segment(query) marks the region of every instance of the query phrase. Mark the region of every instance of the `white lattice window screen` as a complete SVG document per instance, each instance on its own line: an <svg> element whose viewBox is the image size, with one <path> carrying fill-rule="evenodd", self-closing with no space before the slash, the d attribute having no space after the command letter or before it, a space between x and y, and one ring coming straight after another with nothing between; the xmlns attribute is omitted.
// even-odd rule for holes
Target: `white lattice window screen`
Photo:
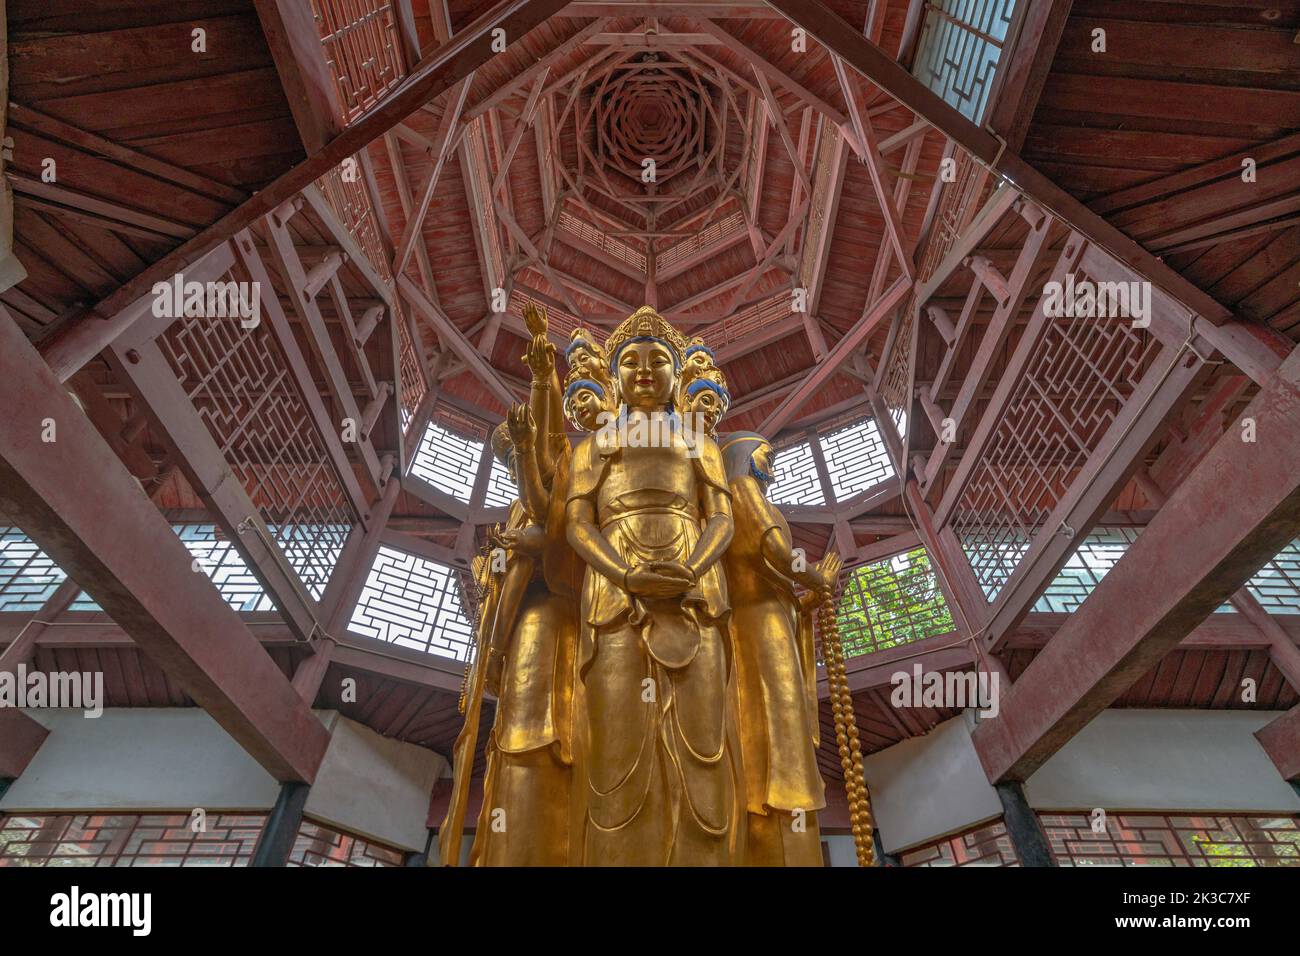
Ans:
<svg viewBox="0 0 1300 956"><path fill-rule="evenodd" d="M462 599L454 568L381 545L348 627L353 631L391 643L459 661L467 660L472 628Z"/></svg>
<svg viewBox="0 0 1300 956"><path fill-rule="evenodd" d="M484 447L482 442L450 431L435 422L429 422L413 460L411 473L436 488L465 503L470 501L475 478Z"/></svg>
<svg viewBox="0 0 1300 956"><path fill-rule="evenodd" d="M492 467L487 486L484 502L485 506L492 507L509 506L518 496L517 486L510 476L508 469L493 456Z"/></svg>
<svg viewBox="0 0 1300 956"><path fill-rule="evenodd" d="M40 610L66 578L66 574L17 527L0 527L0 612L35 612Z"/></svg>
<svg viewBox="0 0 1300 956"><path fill-rule="evenodd" d="M1033 607L1032 611L1066 613L1074 612L1126 552L1141 532L1141 527L1098 527L1089 532ZM1300 538L1290 543L1247 581L1246 588L1271 614L1300 614ZM1229 602L1216 607L1216 613L1235 613L1235 609ZM1008 555L1007 563L1013 568L1020 554Z"/></svg>
<svg viewBox="0 0 1300 956"><path fill-rule="evenodd" d="M924 5L924 19L912 73L969 120L979 123L983 116L1015 5L1015 0L928 0Z"/></svg>
<svg viewBox="0 0 1300 956"><path fill-rule="evenodd" d="M275 606L230 540L218 535L215 524L173 525L174 531L197 563L196 568L206 574L218 589L226 603L236 611L255 612L276 610ZM102 608L83 590L68 608L75 611L98 611ZM292 563L295 556L287 555Z"/></svg>
<svg viewBox="0 0 1300 956"><path fill-rule="evenodd" d="M822 505L826 503L810 444L806 441L783 449L777 453L774 474L775 479L769 489L769 500L779 504Z"/></svg>
<svg viewBox="0 0 1300 956"><path fill-rule="evenodd" d="M1072 554L1031 610L1038 612L1074 612L1106 574L1123 556L1140 531L1134 527L1100 527L1090 532Z"/></svg>
<svg viewBox="0 0 1300 956"><path fill-rule="evenodd" d="M843 500L896 476L886 447L874 418L867 418L839 429L817 436L825 458L834 497L838 500Z"/></svg>
<svg viewBox="0 0 1300 956"><path fill-rule="evenodd" d="M256 612L277 610L231 540L221 535L214 524L175 524L173 530L197 563L194 567L209 577L227 603L236 611ZM0 528L0 612L38 612L67 576L60 568L16 527ZM319 599L341 550L333 547L323 554L318 546L320 535L309 529L301 539L292 535L285 539L287 560L303 580L313 582L306 587L313 598ZM68 610L96 612L103 609L83 590L69 605ZM346 536L348 526L342 526L339 531ZM304 541L303 547L294 547L297 540Z"/></svg>

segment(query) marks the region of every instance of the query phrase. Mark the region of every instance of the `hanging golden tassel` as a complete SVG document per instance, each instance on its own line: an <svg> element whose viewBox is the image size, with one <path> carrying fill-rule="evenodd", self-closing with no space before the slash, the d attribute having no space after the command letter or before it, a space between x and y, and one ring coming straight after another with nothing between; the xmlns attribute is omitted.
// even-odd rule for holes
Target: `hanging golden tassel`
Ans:
<svg viewBox="0 0 1300 956"><path fill-rule="evenodd" d="M869 795L863 772L862 757L851 696L848 688L843 653L836 614L837 596L832 596L822 603L818 610L818 627L823 658L827 673L837 743L842 766L858 865L864 867L874 866L873 825Z"/></svg>

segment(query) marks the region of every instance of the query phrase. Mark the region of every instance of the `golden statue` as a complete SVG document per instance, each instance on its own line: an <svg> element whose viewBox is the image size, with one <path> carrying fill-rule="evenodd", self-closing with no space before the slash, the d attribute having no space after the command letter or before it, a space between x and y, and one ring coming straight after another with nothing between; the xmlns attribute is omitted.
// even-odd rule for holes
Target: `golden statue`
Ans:
<svg viewBox="0 0 1300 956"><path fill-rule="evenodd" d="M529 402L512 410L493 436L493 447L520 491L503 528L493 528L474 568L481 599L465 697L466 724L456 744L454 787L440 846L444 865L457 862L482 701L493 693L498 703L487 752L483 805L470 858L477 865L820 865L817 811L826 804L815 758L818 728L812 612L820 604L824 623L840 565L834 554L807 568L794 551L786 519L766 498L773 449L760 434L738 433L717 444L717 426L731 402L725 379L706 343L687 339L647 305L619 325L602 344L589 329L575 328L565 354L569 369L560 392L544 313L529 304L524 316L531 338L525 361L533 373ZM837 743L858 760L855 729ZM563 433L564 418L583 435L573 448Z"/></svg>
<svg viewBox="0 0 1300 956"><path fill-rule="evenodd" d="M551 421L560 422L554 367L554 348L546 341L544 316L526 315L531 326L539 323L525 359L534 373L529 404L516 407L492 435L492 448L498 460L505 464L521 495L511 505L504 529L490 529L486 551L475 559L475 576L483 594L476 630L479 651L471 671L471 709L456 745L457 772L447 818L440 832L440 852L444 865L457 863L474 744L477 740L478 711L485 690L497 697L496 716L488 743L482 805L470 858L473 865L565 865L569 859L569 800L571 795L573 664L577 633L572 569L566 576L565 555L547 547L561 524L552 513L552 500L558 488L561 513L569 447L561 430L558 443L549 432Z"/></svg>
<svg viewBox="0 0 1300 956"><path fill-rule="evenodd" d="M735 533L724 560L733 606L731 624L736 662L742 757L745 774L747 822L746 864L773 866L819 866L822 862L816 811L826 806L824 788L816 763L819 728L812 612L833 587L839 571L839 557L832 551L819 565L809 566L794 552L788 522L765 495L773 479L772 449L765 437L749 431L726 435L722 448L732 495ZM808 588L802 599L795 592L796 581Z"/></svg>

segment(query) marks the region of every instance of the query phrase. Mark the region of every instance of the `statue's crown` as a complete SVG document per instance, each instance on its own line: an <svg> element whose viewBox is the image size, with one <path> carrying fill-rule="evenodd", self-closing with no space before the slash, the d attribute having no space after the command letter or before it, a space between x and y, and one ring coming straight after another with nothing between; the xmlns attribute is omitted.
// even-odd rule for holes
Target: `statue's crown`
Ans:
<svg viewBox="0 0 1300 956"><path fill-rule="evenodd" d="M617 326L610 335L605 344L605 350L611 361L615 359L622 346L629 340L644 337L650 337L660 339L668 343L676 354L677 364L681 365L688 342L685 336L664 319L653 307L643 306Z"/></svg>

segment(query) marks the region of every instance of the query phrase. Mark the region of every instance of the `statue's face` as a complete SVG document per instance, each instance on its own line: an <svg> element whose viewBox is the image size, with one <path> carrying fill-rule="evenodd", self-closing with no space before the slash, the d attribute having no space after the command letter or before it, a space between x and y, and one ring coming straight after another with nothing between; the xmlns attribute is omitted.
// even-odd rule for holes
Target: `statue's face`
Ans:
<svg viewBox="0 0 1300 956"><path fill-rule="evenodd" d="M693 366L697 372L702 372L711 367L711 360L708 354L701 350L694 351L688 360L688 365Z"/></svg>
<svg viewBox="0 0 1300 956"><path fill-rule="evenodd" d="M603 409L602 399L590 389L582 388L575 392L569 401L574 420L586 431L595 431L599 426L598 416Z"/></svg>
<svg viewBox="0 0 1300 956"><path fill-rule="evenodd" d="M571 365L576 368L584 370L584 372L594 364L594 356L587 348L580 346L571 353Z"/></svg>
<svg viewBox="0 0 1300 956"><path fill-rule="evenodd" d="M672 355L665 345L652 341L628 343L619 354L618 371L623 398L628 406L648 410L661 408L669 402L676 377Z"/></svg>
<svg viewBox="0 0 1300 956"><path fill-rule="evenodd" d="M769 475L774 474L774 458L770 444L764 442L759 444L752 454L751 459L756 468L765 474Z"/></svg>
<svg viewBox="0 0 1300 956"><path fill-rule="evenodd" d="M715 432L718 423L723 414L723 407L721 399L716 393L706 388L699 391L689 399L688 412L696 416L703 424L706 431L711 434Z"/></svg>

